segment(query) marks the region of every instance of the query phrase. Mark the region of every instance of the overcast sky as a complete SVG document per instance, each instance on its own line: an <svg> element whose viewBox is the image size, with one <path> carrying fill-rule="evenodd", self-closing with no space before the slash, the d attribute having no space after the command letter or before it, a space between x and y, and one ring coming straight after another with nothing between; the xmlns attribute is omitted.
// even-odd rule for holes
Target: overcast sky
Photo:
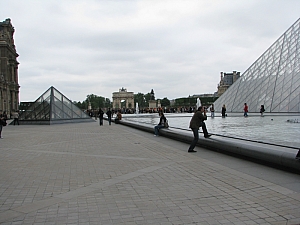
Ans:
<svg viewBox="0 0 300 225"><path fill-rule="evenodd" d="M300 0L169 0L81 0L0 0L0 21L10 18L15 29L14 38L17 51L19 64L20 101L34 101L52 85L72 101L84 101L89 94L94 94L112 99L112 93L123 87L130 92L147 94L153 88L156 98L172 99L197 94L214 93L220 80L220 72L244 71L288 29L300 17Z"/></svg>

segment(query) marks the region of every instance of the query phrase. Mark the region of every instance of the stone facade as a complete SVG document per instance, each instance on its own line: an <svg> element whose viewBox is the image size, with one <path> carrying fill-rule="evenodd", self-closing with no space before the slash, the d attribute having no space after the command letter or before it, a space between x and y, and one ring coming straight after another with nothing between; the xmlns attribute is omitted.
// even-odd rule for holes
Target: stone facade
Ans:
<svg viewBox="0 0 300 225"><path fill-rule="evenodd" d="M221 77L220 82L218 86L218 95L219 97L234 83L240 76L240 72L233 71L233 73L225 73L221 72Z"/></svg>
<svg viewBox="0 0 300 225"><path fill-rule="evenodd" d="M157 108L157 104L156 100L149 100L148 104L149 102L149 108L152 109Z"/></svg>
<svg viewBox="0 0 300 225"><path fill-rule="evenodd" d="M119 92L114 92L113 95L113 108L117 109L121 108L121 101L124 100L126 101L126 108L134 108L134 93L132 92L127 92L127 89L121 88L123 89L119 89Z"/></svg>
<svg viewBox="0 0 300 225"><path fill-rule="evenodd" d="M20 87L18 83L18 67L19 63L17 60L18 55L15 48L13 36L15 30L11 23L11 19L7 19L0 23L0 110L6 111L8 115L14 110L18 110L19 102L19 89Z"/></svg>

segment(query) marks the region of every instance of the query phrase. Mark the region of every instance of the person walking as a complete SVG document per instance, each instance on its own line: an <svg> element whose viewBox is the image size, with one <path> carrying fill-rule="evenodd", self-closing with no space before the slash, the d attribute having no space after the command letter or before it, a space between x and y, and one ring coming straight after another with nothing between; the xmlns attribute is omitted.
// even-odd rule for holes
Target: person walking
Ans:
<svg viewBox="0 0 300 225"><path fill-rule="evenodd" d="M93 112L95 119L96 121L98 116L97 111L93 111Z"/></svg>
<svg viewBox="0 0 300 225"><path fill-rule="evenodd" d="M3 126L6 126L7 122L6 124L7 116L5 112L2 113L2 111L0 111L0 139L3 139L2 132Z"/></svg>
<svg viewBox="0 0 300 225"><path fill-rule="evenodd" d="M263 114L265 110L264 107L264 105L261 105L260 110L261 117L263 117Z"/></svg>
<svg viewBox="0 0 300 225"><path fill-rule="evenodd" d="M198 142L199 138L199 129L201 126L204 134L205 139L206 138L208 138L212 135L208 134L208 133L204 120L207 120L206 111L203 106L200 106L196 112L194 114L190 122L190 124L189 128L191 128L193 132L194 138L188 150L188 152L198 152L194 150L195 147Z"/></svg>
<svg viewBox="0 0 300 225"><path fill-rule="evenodd" d="M14 120L14 125L17 123L19 126L19 115L18 111L14 111L12 115Z"/></svg>
<svg viewBox="0 0 300 225"><path fill-rule="evenodd" d="M244 117L248 117L248 107L247 103L244 103Z"/></svg>
<svg viewBox="0 0 300 225"><path fill-rule="evenodd" d="M214 104L212 104L210 108L211 116L213 119L214 117L214 112L215 112L214 108Z"/></svg>
<svg viewBox="0 0 300 225"><path fill-rule="evenodd" d="M99 121L100 126L103 126L103 117L104 113L102 109L100 108L98 113Z"/></svg>
<svg viewBox="0 0 300 225"><path fill-rule="evenodd" d="M107 110L106 114L108 118L109 125L111 125L111 122L112 112L110 108L108 108L108 112Z"/></svg>
<svg viewBox="0 0 300 225"><path fill-rule="evenodd" d="M224 119L226 116L226 107L224 103L221 110L222 116Z"/></svg>
<svg viewBox="0 0 300 225"><path fill-rule="evenodd" d="M158 124L158 126L157 124L154 128L154 136L159 136L159 129L163 128L164 126L165 128L166 118L167 117L165 117L163 112L160 112L160 120Z"/></svg>

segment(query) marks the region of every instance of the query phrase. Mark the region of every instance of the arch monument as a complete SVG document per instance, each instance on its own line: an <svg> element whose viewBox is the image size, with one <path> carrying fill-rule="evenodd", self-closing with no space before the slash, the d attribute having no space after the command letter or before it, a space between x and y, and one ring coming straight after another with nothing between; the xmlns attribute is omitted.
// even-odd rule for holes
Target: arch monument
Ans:
<svg viewBox="0 0 300 225"><path fill-rule="evenodd" d="M121 108L121 103L124 99L126 103L126 108L134 108L134 93L132 92L127 92L127 89L123 88L118 90L120 91L118 92L114 92L112 97L113 99L113 108Z"/></svg>

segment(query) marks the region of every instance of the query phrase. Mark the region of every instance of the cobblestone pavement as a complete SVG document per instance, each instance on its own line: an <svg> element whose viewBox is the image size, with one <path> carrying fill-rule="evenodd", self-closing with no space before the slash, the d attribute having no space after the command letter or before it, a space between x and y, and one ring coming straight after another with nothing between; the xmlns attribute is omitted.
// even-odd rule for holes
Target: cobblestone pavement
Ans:
<svg viewBox="0 0 300 225"><path fill-rule="evenodd" d="M199 148L197 153L187 153L188 145L162 137L155 137L151 134L120 125L113 124L109 127L106 120L101 128L97 122L93 123L82 123L76 124L8 126L3 128L3 137L0 141L0 224L85 224L160 224L164 225L181 224L300 224L300 175L278 170L251 162ZM280 185L280 181L288 178L295 184L288 186ZM248 172L252 170L253 175Z"/></svg>

